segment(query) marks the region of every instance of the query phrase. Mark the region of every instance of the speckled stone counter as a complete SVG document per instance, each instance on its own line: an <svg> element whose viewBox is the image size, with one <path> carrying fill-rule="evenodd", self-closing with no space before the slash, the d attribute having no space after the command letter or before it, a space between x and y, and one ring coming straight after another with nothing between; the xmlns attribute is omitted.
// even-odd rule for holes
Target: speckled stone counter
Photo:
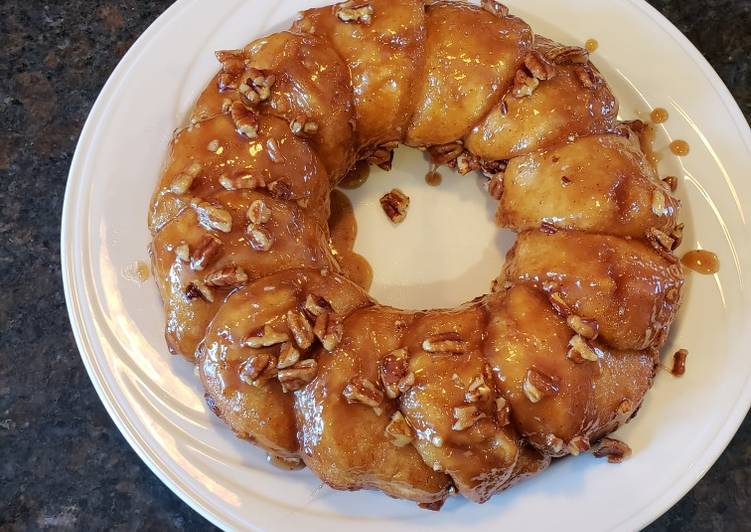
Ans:
<svg viewBox="0 0 751 532"><path fill-rule="evenodd" d="M75 144L90 107L113 68L138 35L172 2L168 0L56 0L0 1L0 250L0 497L0 530L205 530L211 526L170 492L135 455L106 414L85 372L71 334L62 291L59 258L59 228L65 182ZM748 118L751 113L751 0L652 0L653 4L691 39L723 78ZM736 437L704 479L669 512L652 525L649 530L738 530L751 527L751 421L747 418Z"/></svg>

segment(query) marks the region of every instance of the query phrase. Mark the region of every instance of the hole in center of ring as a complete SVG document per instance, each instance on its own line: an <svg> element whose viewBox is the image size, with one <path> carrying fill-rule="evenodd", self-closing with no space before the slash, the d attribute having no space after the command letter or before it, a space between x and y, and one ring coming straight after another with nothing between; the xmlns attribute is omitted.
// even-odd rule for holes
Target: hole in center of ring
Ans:
<svg viewBox="0 0 751 532"><path fill-rule="evenodd" d="M438 168L443 180L439 186L430 186L424 178L431 168L422 151L401 145L395 152L392 171L386 172L373 165L366 182L358 188L344 191L352 203L358 228L354 251L362 255L372 267L373 277L370 293L379 303L407 309L450 308L489 292L491 281L501 273L506 254L516 239L514 232L497 227L494 221L496 203L486 191L486 179L477 171L463 176L446 167ZM401 224L393 224L382 210L379 199L394 188L400 188L411 200L406 218Z"/></svg>

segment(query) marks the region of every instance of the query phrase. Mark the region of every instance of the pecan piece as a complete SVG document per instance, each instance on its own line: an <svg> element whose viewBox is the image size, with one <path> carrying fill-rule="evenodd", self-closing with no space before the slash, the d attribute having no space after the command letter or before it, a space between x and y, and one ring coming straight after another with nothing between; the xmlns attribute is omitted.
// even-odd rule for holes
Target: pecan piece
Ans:
<svg viewBox="0 0 751 532"><path fill-rule="evenodd" d="M555 66L549 61L538 51L531 51L526 56L524 60L525 65L534 78L541 81L552 79L556 74Z"/></svg>
<svg viewBox="0 0 751 532"><path fill-rule="evenodd" d="M256 385L259 380L266 380L272 378L276 375L276 362L275 357L267 353L259 353L253 355L247 360L240 365L239 372L239 379L249 385Z"/></svg>
<svg viewBox="0 0 751 532"><path fill-rule="evenodd" d="M336 318L332 312L323 312L316 317L313 329L314 334L320 341L325 350L330 352L336 348L342 338L343 330L341 323Z"/></svg>
<svg viewBox="0 0 751 532"><path fill-rule="evenodd" d="M678 178L675 176L668 176L663 179L663 181L670 190L671 192L675 192L677 190L678 184Z"/></svg>
<svg viewBox="0 0 751 532"><path fill-rule="evenodd" d="M307 294L304 306L304 310L311 318L315 318L325 312L333 312L333 309L330 303L323 297L313 294Z"/></svg>
<svg viewBox="0 0 751 532"><path fill-rule="evenodd" d="M585 436L576 436L569 442L568 447L569 452L573 455L577 457L580 453L585 452L590 449L590 444L589 439Z"/></svg>
<svg viewBox="0 0 751 532"><path fill-rule="evenodd" d="M266 187L265 179L261 176L249 174L241 174L231 178L223 174L219 178L219 184L227 190L252 190Z"/></svg>
<svg viewBox="0 0 751 532"><path fill-rule="evenodd" d="M289 310L286 315L287 324L297 345L304 350L309 348L315 339L311 325L305 315L300 310Z"/></svg>
<svg viewBox="0 0 751 532"><path fill-rule="evenodd" d="M294 195L293 191L290 185L287 181L281 179L271 182L267 187L272 196L279 199L287 200L291 200Z"/></svg>
<svg viewBox="0 0 751 532"><path fill-rule="evenodd" d="M354 0L350 0L336 5L335 14L340 21L347 23L356 23L365 25L369 25L372 21L373 12L373 8L370 4Z"/></svg>
<svg viewBox="0 0 751 532"><path fill-rule="evenodd" d="M250 139L256 138L258 134L258 118L256 114L248 109L240 102L234 102L230 108L230 114L235 125L237 132Z"/></svg>
<svg viewBox="0 0 751 532"><path fill-rule="evenodd" d="M597 321L593 319L587 319L571 313L567 318L567 325L575 332L582 337L593 341L598 335L599 331L599 325Z"/></svg>
<svg viewBox="0 0 751 532"><path fill-rule="evenodd" d="M292 342L286 342L281 345L277 365L277 369L285 369L294 365L300 360L301 355L299 351Z"/></svg>
<svg viewBox="0 0 751 532"><path fill-rule="evenodd" d="M659 217L661 216L665 216L669 214L669 210L666 203L666 198L664 193L659 190L654 190L652 196L651 209L654 214Z"/></svg>
<svg viewBox="0 0 751 532"><path fill-rule="evenodd" d="M270 220L271 215L271 211L263 200L257 199L252 202L247 211L247 217L250 223L258 225L265 224Z"/></svg>
<svg viewBox="0 0 751 532"><path fill-rule="evenodd" d="M213 293L210 288L206 286L203 282L197 281L193 281L188 284L184 292L187 299L190 300L201 298L210 303L214 303L214 298Z"/></svg>
<svg viewBox="0 0 751 532"><path fill-rule="evenodd" d="M533 367L528 369L523 384L523 392L530 402L536 403L545 398L555 396L559 390L559 383L557 378L549 376Z"/></svg>
<svg viewBox="0 0 751 532"><path fill-rule="evenodd" d="M191 187L196 177L200 174L202 167L199 163L195 162L190 165L182 172L175 176L170 185L170 191L175 194L180 195L187 193Z"/></svg>
<svg viewBox="0 0 751 532"><path fill-rule="evenodd" d="M423 350L430 353L445 353L460 354L465 352L468 348L467 342L464 341L459 333L455 332L446 332L432 335L425 339L421 345Z"/></svg>
<svg viewBox="0 0 751 532"><path fill-rule="evenodd" d="M497 397L495 402L496 406L496 419L498 423L501 427L507 426L510 422L510 409L507 402L505 398L501 396Z"/></svg>
<svg viewBox="0 0 751 532"><path fill-rule="evenodd" d="M190 261L190 249L188 244L183 242L174 248L175 258L181 262L186 263Z"/></svg>
<svg viewBox="0 0 751 532"><path fill-rule="evenodd" d="M393 351L387 355L379 362L378 371L379 377L382 385L388 398L393 399L399 396L402 391L400 384L403 384L404 379L408 374L408 351L404 347Z"/></svg>
<svg viewBox="0 0 751 532"><path fill-rule="evenodd" d="M399 189L394 188L380 198L380 203L384 212L389 218L391 222L396 224L400 223L405 219L410 202L410 198Z"/></svg>
<svg viewBox="0 0 751 532"><path fill-rule="evenodd" d="M283 343L289 340L289 335L285 332L280 332L273 329L270 325L267 324L251 332L242 342L242 344L248 347L255 348L267 347Z"/></svg>
<svg viewBox="0 0 751 532"><path fill-rule="evenodd" d="M550 451L555 454L560 454L563 450L565 445L563 440L553 434L547 434L545 438L545 444Z"/></svg>
<svg viewBox="0 0 751 532"><path fill-rule="evenodd" d="M344 388L342 393L346 400L349 404L358 403L375 408L379 406L384 401L384 393L373 383L369 380L358 376L352 379Z"/></svg>
<svg viewBox="0 0 751 532"><path fill-rule="evenodd" d="M574 73L582 86L587 89L595 90L599 88L602 83L602 78L591 68L587 66L580 66L575 68Z"/></svg>
<svg viewBox="0 0 751 532"><path fill-rule="evenodd" d="M432 162L437 165L441 165L448 164L454 161L465 151L461 141L460 141L450 143L441 145L433 145L428 148L428 153L430 154Z"/></svg>
<svg viewBox="0 0 751 532"><path fill-rule="evenodd" d="M452 426L452 430L457 431L463 431L473 426L478 421L486 417L485 413L479 410L476 406L468 405L463 405L458 407L453 408L453 412L454 422Z"/></svg>
<svg viewBox="0 0 751 532"><path fill-rule="evenodd" d="M246 237L252 249L259 252L265 252L271 249L274 241L273 237L267 229L260 225L251 224L248 225L246 232Z"/></svg>
<svg viewBox="0 0 751 532"><path fill-rule="evenodd" d="M485 402L490 400L492 397L492 391L488 385L487 385L483 376L477 376L471 382L465 394L465 402L470 403Z"/></svg>
<svg viewBox="0 0 751 532"><path fill-rule="evenodd" d="M290 130L293 134L298 136L307 135L311 135L317 133L319 129L318 123L309 120L303 116L298 116L290 121Z"/></svg>
<svg viewBox="0 0 751 532"><path fill-rule="evenodd" d="M214 287L223 287L236 286L244 284L248 281L248 276L244 269L238 266L232 264L224 267L209 274L204 278L204 282L207 286Z"/></svg>
<svg viewBox="0 0 751 532"><path fill-rule="evenodd" d="M214 235L206 234L199 243L190 257L191 268L195 271L201 271L211 264L220 256L222 249L222 241Z"/></svg>
<svg viewBox="0 0 751 532"><path fill-rule="evenodd" d="M631 450L629 446L623 442L615 439L605 437L599 442L593 452L594 456L599 458L603 457L607 457L609 463L620 463L631 454Z"/></svg>
<svg viewBox="0 0 751 532"><path fill-rule="evenodd" d="M561 45L557 45L544 51L544 53L548 60L557 65L570 64L586 64L589 60L589 53L585 48Z"/></svg>
<svg viewBox="0 0 751 532"><path fill-rule="evenodd" d="M536 78L527 74L524 70L518 70L514 79L514 83L512 87L512 95L517 98L521 98L531 96L539 85L539 80Z"/></svg>
<svg viewBox="0 0 751 532"><path fill-rule="evenodd" d="M677 377L683 376L685 373L685 369L686 359L689 352L685 349L681 349L674 353L673 358L673 365L671 371L672 374Z"/></svg>
<svg viewBox="0 0 751 532"><path fill-rule="evenodd" d="M413 432L411 427L401 412L397 410L392 416L390 422L386 427L384 432L396 447L404 447L412 441L413 437Z"/></svg>
<svg viewBox="0 0 751 532"><path fill-rule="evenodd" d="M649 242L659 251L661 250L669 252L674 248L675 239L664 232L653 227L648 230L646 237Z"/></svg>
<svg viewBox="0 0 751 532"><path fill-rule="evenodd" d="M559 292L554 292L549 295L549 300L551 304L558 314L563 317L567 317L571 313L571 309L565 301L562 294Z"/></svg>
<svg viewBox="0 0 751 532"><path fill-rule="evenodd" d="M582 335L577 334L572 337L569 342L569 349L566 356L570 360L576 363L582 363L586 361L597 362L599 359L597 352L595 350Z"/></svg>
<svg viewBox="0 0 751 532"><path fill-rule="evenodd" d="M504 176L502 173L498 173L490 178L488 182L488 191L491 197L496 200L500 201L502 197L504 188L504 184L503 180Z"/></svg>
<svg viewBox="0 0 751 532"><path fill-rule="evenodd" d="M193 205L198 217L199 223L207 229L220 231L228 234L232 228L232 215L226 210L207 202L200 202Z"/></svg>
<svg viewBox="0 0 751 532"><path fill-rule="evenodd" d="M279 370L278 375L278 379L285 393L298 390L313 381L317 373L317 362L313 359L307 359L298 362L289 368Z"/></svg>
<svg viewBox="0 0 751 532"><path fill-rule="evenodd" d="M499 17L505 17L509 15L509 8L500 2L496 0L481 0L481 7L487 11Z"/></svg>

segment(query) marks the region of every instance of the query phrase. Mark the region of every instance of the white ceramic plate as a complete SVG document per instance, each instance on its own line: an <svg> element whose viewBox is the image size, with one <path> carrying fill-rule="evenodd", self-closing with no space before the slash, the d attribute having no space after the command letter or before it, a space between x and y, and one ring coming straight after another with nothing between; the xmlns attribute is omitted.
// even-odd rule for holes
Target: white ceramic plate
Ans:
<svg viewBox="0 0 751 532"><path fill-rule="evenodd" d="M723 268L715 277L690 276L686 301L666 352L677 346L689 348L688 374L679 380L662 371L637 418L619 433L633 447L633 457L618 467L586 456L557 462L546 472L479 507L457 498L436 514L373 492L340 493L323 486L308 472L283 472L267 464L259 450L235 438L221 422L207 412L200 387L187 362L168 356L162 334L163 316L155 284L130 282L121 273L136 260L147 260L146 209L171 135L216 67L213 50L238 47L253 38L288 27L296 11L311 5L307 0L269 2L258 0L179 0L145 32L121 62L102 91L83 130L69 176L62 225L63 274L70 317L82 358L104 405L129 442L153 471L191 506L218 525L232 529L300 530L446 530L461 528L520 530L634 530L648 523L674 504L709 468L733 435L751 403L750 311L751 241L747 220L751 203L751 135L742 115L716 74L685 38L653 9L641 0L511 1L512 11L526 18L538 32L571 44L595 37L601 44L594 58L620 98L623 118L633 118L657 106L668 108L671 118L659 132L656 145L663 157L661 173L681 176L680 195L688 228L684 249L703 247L718 252ZM485 291L514 236L492 226L492 206L474 179L453 177L444 170L444 185L432 189L423 183L427 165L418 152L401 149L391 174L374 173L367 185L351 194L361 229L357 245L376 271L373 294L383 302L405 307L452 306ZM391 227L377 206L377 197L397 182L414 199L409 218L398 230ZM664 148L672 138L688 140L692 154L679 161Z"/></svg>

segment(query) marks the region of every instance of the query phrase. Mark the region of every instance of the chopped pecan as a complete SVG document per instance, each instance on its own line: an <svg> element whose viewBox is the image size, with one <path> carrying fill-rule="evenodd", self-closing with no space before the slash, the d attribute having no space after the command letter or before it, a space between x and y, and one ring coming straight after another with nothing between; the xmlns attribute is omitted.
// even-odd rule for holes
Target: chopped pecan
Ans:
<svg viewBox="0 0 751 532"><path fill-rule="evenodd" d="M283 343L289 341L289 335L285 332L278 332L269 325L267 324L262 327L255 330L248 335L242 342L242 344L248 347L255 348L267 347Z"/></svg>
<svg viewBox="0 0 751 532"><path fill-rule="evenodd" d="M313 329L314 334L320 341L326 351L333 351L342 339L343 331L342 325L337 319L333 312L323 312L316 317Z"/></svg>
<svg viewBox="0 0 751 532"><path fill-rule="evenodd" d="M395 188L381 197L380 202L383 210L392 222L396 224L400 223L405 219L410 202L410 198L400 190Z"/></svg>
<svg viewBox="0 0 751 532"><path fill-rule="evenodd" d="M206 302L213 303L214 299L213 293L210 288L206 286L203 282L199 281L194 281L189 283L185 289L185 297L189 300L200 298L204 299Z"/></svg>
<svg viewBox="0 0 751 532"><path fill-rule="evenodd" d="M435 145L428 147L428 153L430 154L432 162L438 165L448 164L456 160L464 151L463 143L460 141L450 143L441 145Z"/></svg>
<svg viewBox="0 0 751 532"><path fill-rule="evenodd" d="M313 381L317 373L318 368L316 360L312 359L307 359L298 362L289 368L279 370L278 375L278 379L282 387L283 392L296 391Z"/></svg>
<svg viewBox="0 0 751 532"><path fill-rule="evenodd" d="M299 116L290 121L290 131L295 135L311 135L317 133L319 129L318 123L309 120L303 116Z"/></svg>
<svg viewBox="0 0 751 532"><path fill-rule="evenodd" d="M277 365L277 369L285 369L294 365L300 360L301 355L299 351L292 342L286 342L281 345Z"/></svg>
<svg viewBox="0 0 751 532"><path fill-rule="evenodd" d="M395 141L385 143L373 149L365 155L365 161L370 165L375 165L386 171L391 170L395 150L399 143Z"/></svg>
<svg viewBox="0 0 751 532"><path fill-rule="evenodd" d="M276 361L274 356L267 353L258 353L253 355L239 366L239 376L242 381L249 385L254 385L260 380L264 380L272 378L276 375Z"/></svg>
<svg viewBox="0 0 751 532"><path fill-rule="evenodd" d="M477 376L471 382L465 394L465 402L470 403L485 402L490 400L492 397L492 391L488 385L487 385L483 376Z"/></svg>
<svg viewBox="0 0 751 532"><path fill-rule="evenodd" d="M199 223L207 229L220 231L228 234L232 228L232 215L226 210L210 203L206 202L200 202L193 205L198 217Z"/></svg>
<svg viewBox="0 0 751 532"><path fill-rule="evenodd" d="M505 17L509 15L509 8L500 2L496 0L481 0L481 7L487 11L499 17Z"/></svg>
<svg viewBox="0 0 751 532"><path fill-rule="evenodd" d="M685 349L680 349L674 353L673 358L673 365L671 371L672 374L677 377L683 376L685 373L685 369L686 359L689 352Z"/></svg>
<svg viewBox="0 0 751 532"><path fill-rule="evenodd" d="M330 303L324 298L315 294L307 294L304 306L304 310L312 319L326 312L333 312L333 309Z"/></svg>
<svg viewBox="0 0 751 532"><path fill-rule="evenodd" d="M665 251L670 252L674 247L675 239L659 229L653 227L648 230L646 237L649 242L659 251Z"/></svg>
<svg viewBox="0 0 751 532"><path fill-rule="evenodd" d="M222 249L222 241L214 235L209 234L205 234L195 249L190 257L191 268L195 271L201 271L210 265L220 256Z"/></svg>
<svg viewBox="0 0 751 532"><path fill-rule="evenodd" d="M682 223L675 226L671 232L670 237L674 240L671 250L675 250L679 247L683 240L683 235L685 224Z"/></svg>
<svg viewBox="0 0 751 532"><path fill-rule="evenodd" d="M586 64L589 60L589 53L585 48L561 45L557 45L544 50L544 54L548 60L557 65L570 64Z"/></svg>
<svg viewBox="0 0 751 532"><path fill-rule="evenodd" d="M530 76L525 70L518 70L514 79L514 83L512 87L512 95L517 98L521 98L531 96L539 85L539 80L533 76Z"/></svg>
<svg viewBox="0 0 751 532"><path fill-rule="evenodd" d="M582 337L593 341L598 335L599 331L599 325L597 321L593 319L587 319L571 313L567 318L567 325L575 332Z"/></svg>
<svg viewBox="0 0 751 532"><path fill-rule="evenodd" d="M477 170L481 168L481 163L479 158L470 152L465 150L454 161L456 168L460 175L465 175L472 171Z"/></svg>
<svg viewBox="0 0 751 532"><path fill-rule="evenodd" d="M262 199L257 199L252 202L248 209L246 214L249 221L253 224L259 225L267 223L271 216L271 211Z"/></svg>
<svg viewBox="0 0 751 532"><path fill-rule="evenodd" d="M663 179L663 181L670 190L671 192L675 192L677 190L678 184L678 178L675 176L668 176Z"/></svg>
<svg viewBox="0 0 751 532"><path fill-rule="evenodd" d="M565 444L563 440L553 434L547 434L545 438L545 444L552 453L557 454L562 452Z"/></svg>
<svg viewBox="0 0 751 532"><path fill-rule="evenodd" d="M587 66L579 66L574 69L574 73L580 83L584 88L596 90L602 85L602 78L591 68Z"/></svg>
<svg viewBox="0 0 751 532"><path fill-rule="evenodd" d="M556 67L538 51L531 51L526 56L524 60L524 64L533 77L541 81L552 79L556 74Z"/></svg>
<svg viewBox="0 0 751 532"><path fill-rule="evenodd" d="M387 355L379 362L378 369L379 378L388 398L393 399L399 396L402 391L400 385L408 374L408 368L409 364L408 357L408 351L404 347L393 351Z"/></svg>
<svg viewBox="0 0 751 532"><path fill-rule="evenodd" d="M291 200L294 196L292 188L290 184L285 180L279 179L268 184L268 191L276 198L284 200Z"/></svg>
<svg viewBox="0 0 751 532"><path fill-rule="evenodd" d="M582 335L577 334L572 337L569 342L569 348L566 356L570 360L576 363L582 363L586 361L597 362L599 359L597 352L595 350Z"/></svg>
<svg viewBox="0 0 751 532"><path fill-rule="evenodd" d="M304 350L310 347L314 340L313 330L306 316L300 310L289 310L286 315L287 324L297 345Z"/></svg>
<svg viewBox="0 0 751 532"><path fill-rule="evenodd" d="M546 220L543 220L540 224L540 232L550 235L557 233L559 229L554 223Z"/></svg>
<svg viewBox="0 0 751 532"><path fill-rule="evenodd" d="M260 175L246 174L240 174L230 178L224 174L219 177L219 184L224 188L228 190L250 190L264 188L266 185L264 178Z"/></svg>
<svg viewBox="0 0 751 532"><path fill-rule="evenodd" d="M504 175L501 173L499 173L490 178L488 182L488 191L491 197L496 200L500 201L502 197L504 189L504 180L503 182Z"/></svg>
<svg viewBox="0 0 751 532"><path fill-rule="evenodd" d="M559 292L552 292L549 296L549 300L551 304L558 314L563 317L567 317L571 313L571 309L565 301L562 294Z"/></svg>
<svg viewBox="0 0 751 532"><path fill-rule="evenodd" d="M273 237L267 229L260 225L251 224L248 225L246 232L246 237L252 249L259 252L265 252L271 249L274 241Z"/></svg>
<svg viewBox="0 0 751 532"><path fill-rule="evenodd" d="M665 194L659 190L654 190L652 196L651 209L653 213L657 216L664 216L670 213L667 207Z"/></svg>
<svg viewBox="0 0 751 532"><path fill-rule="evenodd" d="M530 402L536 403L545 398L555 396L559 390L559 380L544 373L533 367L528 369L523 384L523 392Z"/></svg>
<svg viewBox="0 0 751 532"><path fill-rule="evenodd" d="M253 112L245 107L242 102L234 102L230 108L230 114L238 132L248 138L252 139L257 137L259 124L257 115Z"/></svg>
<svg viewBox="0 0 751 532"><path fill-rule="evenodd" d="M208 143L207 147L208 151L216 153L220 149L221 145L219 140L218 139L214 139Z"/></svg>
<svg viewBox="0 0 751 532"><path fill-rule="evenodd" d="M272 162L277 163L281 163L286 160L280 149L277 141L273 138L269 138L266 143L267 148L266 150Z"/></svg>
<svg viewBox="0 0 751 532"><path fill-rule="evenodd" d="M194 181L198 176L202 170L202 167L199 163L195 162L190 165L182 172L175 176L170 185L170 191L175 194L180 195L187 193L192 186Z"/></svg>
<svg viewBox="0 0 751 532"><path fill-rule="evenodd" d="M569 442L568 447L569 452L574 456L578 456L580 453L585 452L590 449L590 444L589 439L585 436L576 436Z"/></svg>
<svg viewBox="0 0 751 532"><path fill-rule="evenodd" d="M344 388L342 393L349 404L360 403L375 408L379 406L384 401L384 393L373 383L369 380L358 376L352 379Z"/></svg>
<svg viewBox="0 0 751 532"><path fill-rule="evenodd" d="M373 11L373 7L368 3L356 0L349 0L335 6L335 13L338 19L347 23L355 23L369 25L372 21Z"/></svg>
<svg viewBox="0 0 751 532"><path fill-rule="evenodd" d="M401 412L397 410L392 416L390 422L386 427L384 432L390 439L393 444L398 447L404 447L412 441L413 437L413 431Z"/></svg>
<svg viewBox="0 0 751 532"><path fill-rule="evenodd" d="M211 273L205 277L204 282L207 286L216 287L224 287L242 285L248 281L248 276L243 268L242 268L233 264L224 267Z"/></svg>
<svg viewBox="0 0 751 532"><path fill-rule="evenodd" d="M267 100L271 94L271 88L275 82L275 78L274 74L254 68L250 68L245 82L239 86L238 90L251 105Z"/></svg>
<svg viewBox="0 0 751 532"><path fill-rule="evenodd" d="M620 463L631 454L631 450L629 446L623 442L616 439L609 438L602 438L593 451L594 456L599 458L603 457L607 457L609 463Z"/></svg>
<svg viewBox="0 0 751 532"><path fill-rule="evenodd" d="M183 242L174 248L175 257L181 262L186 263L190 261L190 249L188 244Z"/></svg>
<svg viewBox="0 0 751 532"><path fill-rule="evenodd" d="M510 409L507 402L505 398L501 396L496 398L496 419L498 423L501 427L507 426L510 422Z"/></svg>
<svg viewBox="0 0 751 532"><path fill-rule="evenodd" d="M447 353L460 354L465 352L468 348L467 342L463 340L462 336L456 332L451 331L442 333L434 334L423 340L422 345L423 350L430 353Z"/></svg>
<svg viewBox="0 0 751 532"><path fill-rule="evenodd" d="M454 407L452 413L453 411L454 422L452 426L452 430L457 431L463 431L473 426L478 421L486 417L486 414L473 405L463 405L458 407Z"/></svg>

